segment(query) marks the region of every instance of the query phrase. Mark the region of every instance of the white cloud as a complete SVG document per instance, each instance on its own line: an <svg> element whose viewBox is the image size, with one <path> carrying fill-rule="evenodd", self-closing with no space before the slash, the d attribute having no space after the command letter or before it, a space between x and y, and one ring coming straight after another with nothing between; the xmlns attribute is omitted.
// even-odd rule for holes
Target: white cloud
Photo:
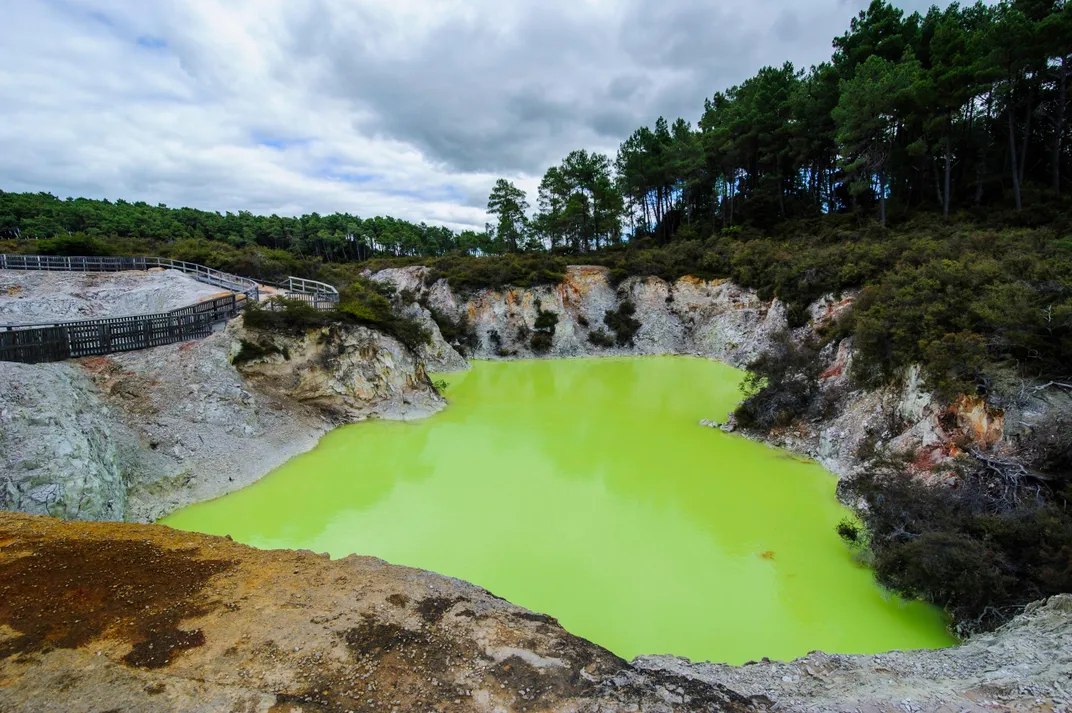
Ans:
<svg viewBox="0 0 1072 713"><path fill-rule="evenodd" d="M844 31L860 0L755 0L747 4L706 0L523 0L507 3L496 0L308 0L39 0L5 4L5 36L0 57L0 189L149 201L209 209L288 214L343 211L365 216L386 215L462 228L484 224L483 204L493 179L505 174L533 193L543 170L575 147L613 152L631 130L660 116L697 118L705 96L747 77L762 65L791 59L803 66L829 57L831 37Z"/></svg>

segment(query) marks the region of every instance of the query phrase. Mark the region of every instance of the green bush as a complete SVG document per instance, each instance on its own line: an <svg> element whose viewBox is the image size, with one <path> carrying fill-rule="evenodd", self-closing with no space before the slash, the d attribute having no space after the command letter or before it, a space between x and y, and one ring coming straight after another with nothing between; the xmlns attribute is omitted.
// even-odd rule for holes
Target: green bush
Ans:
<svg viewBox="0 0 1072 713"><path fill-rule="evenodd" d="M843 495L864 500L868 505L860 511L877 578L881 583L909 597L920 597L945 608L952 616L956 630L962 634L991 629L1007 621L1027 603L1058 593L1072 591L1072 518L1066 493L1028 482L1014 492L993 486L994 480L981 471L966 470L951 486L927 485L897 465L881 464L841 484Z"/></svg>
<svg viewBox="0 0 1072 713"><path fill-rule="evenodd" d="M463 355L467 356L475 352L478 345L478 338L475 328L464 313L456 320L451 318L446 314L429 305L425 305L439 329L442 336L446 342L460 349Z"/></svg>
<svg viewBox="0 0 1072 713"><path fill-rule="evenodd" d="M534 322L534 330L531 336L530 345L533 351L539 353L546 353L553 345L553 338L559 319L559 314L544 309L538 299L536 303L537 316Z"/></svg>
<svg viewBox="0 0 1072 713"><path fill-rule="evenodd" d="M414 320L403 317L394 312L385 291L391 288L361 277L341 292L339 305L333 311L318 310L305 301L275 298L274 309L251 304L243 313L246 326L255 329L298 335L314 328L337 324L357 324L376 329L396 338L411 349L430 342L431 334Z"/></svg>
<svg viewBox="0 0 1072 713"><path fill-rule="evenodd" d="M534 323L534 329L541 331L554 331L559 321L559 315L555 312L543 310L542 308L538 310L537 317Z"/></svg>
<svg viewBox="0 0 1072 713"><path fill-rule="evenodd" d="M738 406L734 414L742 427L766 431L790 425L794 420L806 415L816 415L821 407L819 397L819 375L821 362L815 347L809 343L796 343L788 332L782 332L773 338L771 347L749 364L741 388L746 397Z"/></svg>
<svg viewBox="0 0 1072 713"><path fill-rule="evenodd" d="M35 242L33 247L37 254L63 256L110 256L114 254L110 246L100 240L78 233L70 235L62 235Z"/></svg>
<svg viewBox="0 0 1072 713"><path fill-rule="evenodd" d="M627 299L621 302L617 309L607 311L604 317L604 324L614 332L616 344L620 346L629 346L633 344L635 334L641 328L642 324L634 318L636 307L632 301Z"/></svg>
<svg viewBox="0 0 1072 713"><path fill-rule="evenodd" d="M341 316L348 321L378 329L396 338L411 349L430 343L432 335L415 320L400 316L392 308L390 297L394 295L393 286L364 278L358 278L340 292L340 301L335 313Z"/></svg>
<svg viewBox="0 0 1072 713"><path fill-rule="evenodd" d="M610 348L615 346L615 337L607 332L602 328L597 329L589 332L588 337L589 342L597 346L605 348Z"/></svg>
<svg viewBox="0 0 1072 713"><path fill-rule="evenodd" d="M534 331L531 336L530 345L533 351L539 353L544 353L550 350L553 344L553 333L545 331Z"/></svg>
<svg viewBox="0 0 1072 713"><path fill-rule="evenodd" d="M431 284L444 277L453 289L463 294L468 294L484 289L500 289L508 287L529 287L559 283L563 279L567 262L564 258L543 253L521 253L500 256L474 257L451 255L424 261L432 268L426 277L426 283Z"/></svg>
<svg viewBox="0 0 1072 713"><path fill-rule="evenodd" d="M314 310L312 305L300 300L293 300L282 298L273 298L272 304L264 306L254 303L247 306L243 311L244 325L250 329L300 336L310 329L327 325L338 319L332 312Z"/></svg>
<svg viewBox="0 0 1072 713"><path fill-rule="evenodd" d="M270 343L266 344L258 342L253 342L243 339L240 342L240 349L231 362L237 366L271 356L278 355L283 356L285 360L290 360L290 353L286 348L281 349Z"/></svg>

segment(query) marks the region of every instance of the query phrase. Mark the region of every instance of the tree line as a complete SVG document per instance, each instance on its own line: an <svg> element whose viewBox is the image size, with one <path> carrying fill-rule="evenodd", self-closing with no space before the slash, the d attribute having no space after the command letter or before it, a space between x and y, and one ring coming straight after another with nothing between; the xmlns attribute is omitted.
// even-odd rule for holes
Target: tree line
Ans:
<svg viewBox="0 0 1072 713"><path fill-rule="evenodd" d="M476 254L492 250L485 233L473 231L456 232L444 227L411 222L391 217L362 218L346 213L323 215L313 213L299 217L259 216L246 211L221 213L187 208L171 208L139 202L97 200L82 198L61 199L47 193L13 193L0 191L0 239L43 239L80 234L92 238L142 238L165 242L189 240L207 240L225 243L236 248L252 246L285 251L300 259L314 258L329 262L357 262L375 257L436 256L456 252Z"/></svg>
<svg viewBox="0 0 1072 713"><path fill-rule="evenodd" d="M762 68L755 76L707 100L697 126L681 118L638 129L622 143L615 159L578 150L547 172L539 187L539 209L530 221L524 214L525 195L503 179L497 184L488 208L498 219L488 232L508 237L499 247L583 251L618 242L625 236L652 236L661 243L679 236L702 237L712 231L745 225L763 228L789 220L856 211L872 215L881 224L912 211L933 211L947 217L954 211L979 207L1015 207L1053 201L1068 188L1071 175L1067 112L1072 30L1072 3L1065 0L1019 0L937 9L908 15L884 0L874 0L833 43L833 59L804 71L790 64Z"/></svg>
<svg viewBox="0 0 1072 713"><path fill-rule="evenodd" d="M289 217L213 212L136 203L57 198L48 194L0 193L0 239L84 233L89 236L147 237L157 240L209 239L235 247L260 246L329 262L358 262L381 257L484 255L539 251L576 255L639 239L662 245L740 228L769 229L790 221L853 212L882 224L924 211L939 214L1059 205L1072 177L1067 118L1069 61L1072 50L1072 0L1005 0L995 5L953 5L908 15L885 0L874 0L833 43L832 60L801 71L790 63L761 69L755 76L706 100L698 123L660 119L631 133L613 157L577 149L543 175L533 207L526 193L504 178L496 182L488 202L489 221L484 231L460 231L387 217L363 218L345 213Z"/></svg>

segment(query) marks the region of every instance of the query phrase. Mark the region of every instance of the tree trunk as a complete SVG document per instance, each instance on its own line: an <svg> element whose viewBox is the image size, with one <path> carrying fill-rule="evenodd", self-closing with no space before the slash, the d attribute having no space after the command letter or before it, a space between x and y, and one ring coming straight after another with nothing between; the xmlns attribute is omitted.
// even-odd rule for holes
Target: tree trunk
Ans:
<svg viewBox="0 0 1072 713"><path fill-rule="evenodd" d="M977 162L976 185L975 204L980 206L983 196L983 180L985 171L986 153L986 144L980 146ZM984 136L989 137L992 130L992 125L991 121L992 113L993 87L988 93L987 108L987 121L984 127Z"/></svg>
<svg viewBox="0 0 1072 713"><path fill-rule="evenodd" d="M938 166L938 162L936 158L932 163L934 172L934 185L936 193L936 198L939 204L943 206L943 213L944 211L945 201L944 201L941 184L941 171Z"/></svg>
<svg viewBox="0 0 1072 713"><path fill-rule="evenodd" d="M883 166L879 173L879 187L880 209L880 223L884 228L886 225L886 202L885 179L885 170Z"/></svg>
<svg viewBox="0 0 1072 713"><path fill-rule="evenodd" d="M1010 155L1009 160L1011 168L1014 195L1016 210L1021 210L1022 206L1017 163L1016 159L1017 155L1015 140L1014 117L1011 101L1007 109L1008 118L1009 140Z"/></svg>
<svg viewBox="0 0 1072 713"><path fill-rule="evenodd" d="M776 154L776 179L778 184L779 212L780 217L784 220L785 218L784 195L784 182L781 177L780 156Z"/></svg>
<svg viewBox="0 0 1072 713"><path fill-rule="evenodd" d="M1024 139L1021 148L1021 152L1018 173L1018 184L1023 185L1028 148L1030 141L1033 110L1034 88L1029 91L1028 97L1027 110L1025 125Z"/></svg>
<svg viewBox="0 0 1072 713"><path fill-rule="evenodd" d="M1058 102L1052 163L1053 189L1056 194L1060 194L1060 171L1061 153L1065 116L1067 92L1067 78L1068 72L1067 57L1062 57L1060 73Z"/></svg>
<svg viewBox="0 0 1072 713"><path fill-rule="evenodd" d="M727 203L728 183L723 177L720 193L722 228L725 229L728 225L728 207Z"/></svg>
<svg viewBox="0 0 1072 713"><path fill-rule="evenodd" d="M734 218L736 183L736 171L734 171L733 181L729 187L729 222L733 226Z"/></svg>
<svg viewBox="0 0 1072 713"><path fill-rule="evenodd" d="M952 129L951 120L946 138L945 155L944 195L943 210L943 217L948 220L950 209L951 177L951 146L952 138L950 134Z"/></svg>

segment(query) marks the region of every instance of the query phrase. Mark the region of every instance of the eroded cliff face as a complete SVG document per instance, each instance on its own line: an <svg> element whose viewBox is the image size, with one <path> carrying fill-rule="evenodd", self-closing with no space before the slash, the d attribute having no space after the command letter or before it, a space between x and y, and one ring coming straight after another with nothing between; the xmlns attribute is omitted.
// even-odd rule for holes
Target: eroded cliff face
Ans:
<svg viewBox="0 0 1072 713"><path fill-rule="evenodd" d="M432 386L423 361L395 339L365 327L334 325L307 331L297 336L251 331L234 322L229 328L236 338L231 343L230 357L248 383L265 393L312 407L339 422L351 422L372 418L386 418L397 420L426 417L442 409L445 403ZM243 350L252 350L252 356L247 356Z"/></svg>
<svg viewBox="0 0 1072 713"><path fill-rule="evenodd" d="M200 341L66 363L29 365L0 362L0 378L18 387L0 391L0 505L5 509L83 519L123 519L152 521L188 503L209 499L250 484L295 455L312 448L324 433L336 425L371 418L405 419L427 416L445 406L416 357L395 339L362 327L330 327L293 337L252 333L236 319L225 330ZM244 345L259 345L263 352L238 360Z"/></svg>
<svg viewBox="0 0 1072 713"><path fill-rule="evenodd" d="M415 267L385 270L372 276L375 280L390 281L428 306L455 320L464 317L476 328L477 345L471 356L478 358L514 358L678 354L698 354L743 367L766 347L772 335L786 328L785 309L779 301L763 302L753 292L724 281L706 281L688 277L669 283L658 278L630 278L614 287L606 268L572 265L559 285L481 291L469 296L456 295L444 279L428 284L428 267ZM614 335L603 321L608 311L617 310L627 301L636 305L635 319L641 324L630 345L603 347L591 342L589 336L599 329ZM533 350L532 337L539 311L553 312L558 318L548 350Z"/></svg>
<svg viewBox="0 0 1072 713"><path fill-rule="evenodd" d="M1056 434L1067 428L1072 417L1072 394L1061 388L1025 386L1025 382L994 383L987 398L963 393L951 401L941 399L926 386L921 370L917 365L904 370L893 382L876 389L854 389L849 378L853 356L852 338L828 345L820 357L825 360L819 388L833 406L831 416L814 422L803 422L765 437L769 442L815 458L833 473L845 477L863 465L869 457L886 454L909 457L908 466L920 476L937 482L949 477L959 457L995 458L1009 462L1030 462L1038 459L1038 451L1046 446L1046 434Z"/></svg>
<svg viewBox="0 0 1072 713"><path fill-rule="evenodd" d="M615 287L604 267L569 266L562 282L554 286L484 290L466 296L455 293L445 279L431 280L429 269L420 266L380 271L372 279L393 282L401 294L417 301L402 300L433 334L433 370L450 371L465 367L456 345L447 344L429 313L431 308L454 320L467 319L476 332L476 345L468 356L485 359L542 358L630 355L695 354L743 367L770 347L772 336L787 329L786 310L778 300L763 301L754 292L725 281L684 277L672 283L656 278L630 278ZM986 453L1004 457L1021 457L1040 433L1057 430L1072 417L1072 396L1064 390L1029 388L1017 383L996 388L987 400L965 394L948 404L927 389L919 367L908 368L892 383L877 389L857 389L849 379L854 351L851 338L828 344L820 356L823 362L819 388L832 407L828 417L762 436L764 440L814 458L834 473L844 477L860 466L863 459L880 452L911 455L919 474L939 474L963 453ZM808 307L809 323L791 331L796 340L808 339L850 309L857 293L824 296ZM612 335L603 318L627 302L633 303L639 328L628 345L600 346L589 338L600 329ZM540 310L554 313L558 320L547 349L534 349L532 340ZM726 414L711 414L720 422Z"/></svg>

